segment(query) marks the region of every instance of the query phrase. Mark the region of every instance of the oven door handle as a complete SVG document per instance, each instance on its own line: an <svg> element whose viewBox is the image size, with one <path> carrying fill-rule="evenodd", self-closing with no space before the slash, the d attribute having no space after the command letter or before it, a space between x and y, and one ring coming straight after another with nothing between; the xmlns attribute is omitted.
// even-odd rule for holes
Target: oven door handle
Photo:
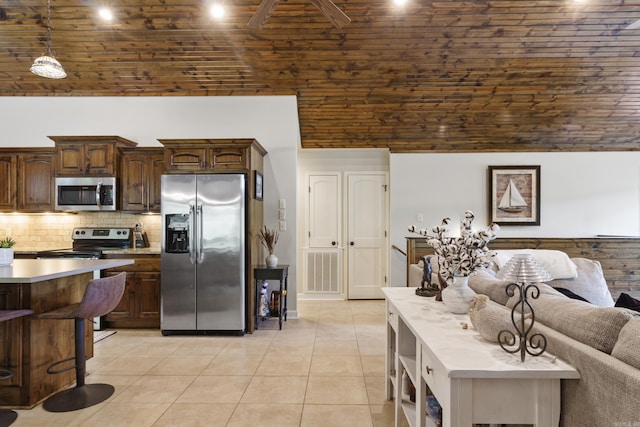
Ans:
<svg viewBox="0 0 640 427"><path fill-rule="evenodd" d="M99 209L102 209L101 201L100 200L100 196L102 184L102 181L98 181L98 183L96 186L96 195L95 193L96 200L96 204Z"/></svg>

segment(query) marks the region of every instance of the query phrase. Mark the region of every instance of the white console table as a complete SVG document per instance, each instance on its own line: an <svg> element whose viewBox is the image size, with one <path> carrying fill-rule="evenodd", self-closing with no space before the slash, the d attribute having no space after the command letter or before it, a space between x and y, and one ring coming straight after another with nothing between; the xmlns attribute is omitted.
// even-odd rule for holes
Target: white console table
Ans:
<svg viewBox="0 0 640 427"><path fill-rule="evenodd" d="M395 426L399 426L403 416L414 427L436 426L436 422L426 415L427 388L436 397L442 408L442 426L447 427L468 427L474 424L530 424L547 427L558 427L560 414L560 379L580 379L576 369L547 353L537 357L527 355L525 362L521 362L519 353L509 355L498 344L486 342L473 328L467 315L455 315L448 312L443 303L428 298L416 296L414 288L392 287L382 289L386 297L387 317L386 399L394 399L396 411ZM416 403L403 398L401 386L403 368L416 389ZM465 330L461 323L469 324Z"/></svg>

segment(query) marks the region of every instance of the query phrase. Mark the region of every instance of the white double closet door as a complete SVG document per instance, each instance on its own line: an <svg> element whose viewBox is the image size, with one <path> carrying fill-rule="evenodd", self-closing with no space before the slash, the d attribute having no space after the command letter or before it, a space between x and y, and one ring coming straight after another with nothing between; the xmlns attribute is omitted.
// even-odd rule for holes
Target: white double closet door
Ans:
<svg viewBox="0 0 640 427"><path fill-rule="evenodd" d="M380 288L387 285L388 277L388 174L383 172L366 173L362 172L334 172L309 175L309 194L308 214L309 234L309 249L333 248L344 257L342 277L346 277L346 287L345 292L348 299L366 299L383 298ZM342 184L343 177L347 184Z"/></svg>

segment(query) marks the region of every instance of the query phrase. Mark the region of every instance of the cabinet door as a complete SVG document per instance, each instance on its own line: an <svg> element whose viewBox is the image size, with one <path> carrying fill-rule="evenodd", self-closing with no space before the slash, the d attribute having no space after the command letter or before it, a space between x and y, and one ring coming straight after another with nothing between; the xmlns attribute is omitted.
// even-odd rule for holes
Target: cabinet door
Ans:
<svg viewBox="0 0 640 427"><path fill-rule="evenodd" d="M114 148L113 144L106 144L93 143L84 145L87 167L86 174L93 175L113 175L115 171L114 158Z"/></svg>
<svg viewBox="0 0 640 427"><path fill-rule="evenodd" d="M54 158L53 154L26 154L18 156L18 209L24 211L53 211L55 207L54 172Z"/></svg>
<svg viewBox="0 0 640 427"><path fill-rule="evenodd" d="M148 156L144 154L132 154L128 153L122 156L122 172L121 176L122 184L122 211L128 211L143 212L147 211L148 201L149 169Z"/></svg>
<svg viewBox="0 0 640 427"><path fill-rule="evenodd" d="M0 211L14 211L17 207L17 156L13 155L2 155L0 158Z"/></svg>
<svg viewBox="0 0 640 427"><path fill-rule="evenodd" d="M56 165L58 173L64 175L83 175L87 166L84 149L84 144L59 144L57 146L57 163Z"/></svg>
<svg viewBox="0 0 640 427"><path fill-rule="evenodd" d="M165 170L165 166L164 155L161 153L150 155L150 173L148 189L149 187L149 203L148 210L151 212L155 212L159 213L161 209L161 177Z"/></svg>
<svg viewBox="0 0 640 427"><path fill-rule="evenodd" d="M165 165L167 170L176 171L204 171L207 167L207 151L205 147L186 147L182 148L165 148Z"/></svg>
<svg viewBox="0 0 640 427"><path fill-rule="evenodd" d="M212 169L249 169L249 165L247 163L248 156L246 155L247 149L240 147L223 147L221 148L211 148L210 151L211 159L210 164Z"/></svg>
<svg viewBox="0 0 640 427"><path fill-rule="evenodd" d="M157 319L159 326L160 312L160 273L154 272L142 272L136 273L137 279L137 317L144 319Z"/></svg>

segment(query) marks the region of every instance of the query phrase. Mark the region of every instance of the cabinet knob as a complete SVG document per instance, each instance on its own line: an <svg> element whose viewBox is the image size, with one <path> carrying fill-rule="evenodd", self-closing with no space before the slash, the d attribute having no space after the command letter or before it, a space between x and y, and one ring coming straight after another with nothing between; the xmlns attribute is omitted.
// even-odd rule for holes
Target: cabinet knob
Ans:
<svg viewBox="0 0 640 427"><path fill-rule="evenodd" d="M431 374L433 371L432 367L431 369L428 365L424 367L426 368L425 369L427 374Z"/></svg>

